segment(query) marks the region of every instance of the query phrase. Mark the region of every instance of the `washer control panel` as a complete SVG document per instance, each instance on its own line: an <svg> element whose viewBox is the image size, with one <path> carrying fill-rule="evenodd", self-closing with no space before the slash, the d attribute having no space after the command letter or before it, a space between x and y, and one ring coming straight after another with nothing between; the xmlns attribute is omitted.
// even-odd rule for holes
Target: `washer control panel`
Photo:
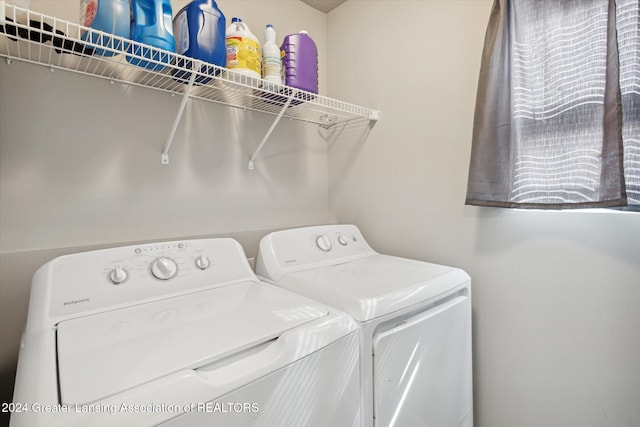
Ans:
<svg viewBox="0 0 640 427"><path fill-rule="evenodd" d="M197 239L185 241L148 244L115 248L69 255L54 259L41 268L50 284L52 316L59 316L123 304L135 303L168 295L173 295L226 285L233 281L256 280L242 248L234 239Z"/></svg>

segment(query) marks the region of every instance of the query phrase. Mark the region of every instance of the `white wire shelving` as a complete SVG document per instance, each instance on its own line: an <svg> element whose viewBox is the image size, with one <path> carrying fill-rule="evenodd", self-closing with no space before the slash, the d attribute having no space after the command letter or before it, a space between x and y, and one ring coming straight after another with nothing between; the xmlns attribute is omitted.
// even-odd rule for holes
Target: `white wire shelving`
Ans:
<svg viewBox="0 0 640 427"><path fill-rule="evenodd" d="M379 111L282 85L278 85L215 65L163 50L13 5L0 0L0 56L5 57L8 63L17 60L36 64L122 83L146 87L179 95L183 97L174 122L164 146L161 158L162 163L168 163L170 149L188 99L193 98L274 115L275 119L249 161L249 168L254 169L254 161L280 120L284 117L328 127L356 120L378 121Z"/></svg>

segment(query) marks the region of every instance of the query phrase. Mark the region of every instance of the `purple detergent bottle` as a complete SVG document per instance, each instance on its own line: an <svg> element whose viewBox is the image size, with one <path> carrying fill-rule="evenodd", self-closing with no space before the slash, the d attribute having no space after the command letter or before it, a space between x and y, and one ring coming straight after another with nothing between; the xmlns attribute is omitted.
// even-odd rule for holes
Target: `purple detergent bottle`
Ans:
<svg viewBox="0 0 640 427"><path fill-rule="evenodd" d="M318 55L316 43L311 39L306 31L302 31L297 34L292 34L285 37L281 46L283 80L285 85L318 94Z"/></svg>

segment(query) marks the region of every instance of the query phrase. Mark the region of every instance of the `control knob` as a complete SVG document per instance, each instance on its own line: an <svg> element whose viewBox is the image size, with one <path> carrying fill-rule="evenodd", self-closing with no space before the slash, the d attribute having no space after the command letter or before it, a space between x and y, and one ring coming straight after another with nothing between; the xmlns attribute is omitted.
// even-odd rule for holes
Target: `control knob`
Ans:
<svg viewBox="0 0 640 427"><path fill-rule="evenodd" d="M338 242L343 246L346 246L348 244L348 240L346 236L342 235L341 234L338 238Z"/></svg>
<svg viewBox="0 0 640 427"><path fill-rule="evenodd" d="M204 270L210 267L211 266L211 262L207 256L205 255L201 255L196 258L195 263L195 264L200 270Z"/></svg>
<svg viewBox="0 0 640 427"><path fill-rule="evenodd" d="M154 260L151 265L151 272L154 277L161 280L166 280L170 279L176 275L178 268L176 262L170 258L162 256Z"/></svg>
<svg viewBox="0 0 640 427"><path fill-rule="evenodd" d="M128 277L128 273L127 272L123 267L119 266L118 266L111 270L109 274L109 278L114 285L118 285L125 281Z"/></svg>
<svg viewBox="0 0 640 427"><path fill-rule="evenodd" d="M332 246L329 237L325 235L321 235L316 238L316 244L319 249L325 252L326 252L330 251Z"/></svg>

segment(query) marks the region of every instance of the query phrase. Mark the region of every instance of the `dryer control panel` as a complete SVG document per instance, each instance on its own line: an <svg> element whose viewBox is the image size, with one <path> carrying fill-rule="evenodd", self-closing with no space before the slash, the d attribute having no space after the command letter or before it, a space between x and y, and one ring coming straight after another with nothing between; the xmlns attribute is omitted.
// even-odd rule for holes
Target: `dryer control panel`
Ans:
<svg viewBox="0 0 640 427"><path fill-rule="evenodd" d="M264 277L278 278L287 272L305 268L312 268L316 266L328 266L375 254L355 225L329 225L300 228L275 232L266 236L261 240L259 254L256 265L257 274Z"/></svg>
<svg viewBox="0 0 640 427"><path fill-rule="evenodd" d="M34 277L34 288L49 294L50 310L46 310L52 317L56 317L123 305L129 305L166 296L174 296L222 286L242 281L256 280L241 246L234 239L219 238L215 239L199 239L128 246L75 254L57 258L44 265Z"/></svg>

